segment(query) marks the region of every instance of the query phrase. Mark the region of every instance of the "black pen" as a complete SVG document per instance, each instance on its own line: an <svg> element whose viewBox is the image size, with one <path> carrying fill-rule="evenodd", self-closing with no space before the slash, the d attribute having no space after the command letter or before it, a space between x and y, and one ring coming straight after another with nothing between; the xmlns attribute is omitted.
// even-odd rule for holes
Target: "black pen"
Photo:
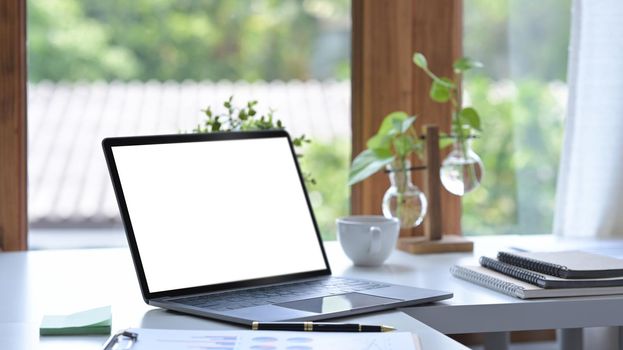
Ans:
<svg viewBox="0 0 623 350"><path fill-rule="evenodd" d="M386 332L396 330L392 327L383 325L368 325L339 323L325 323L303 322L262 322L254 321L252 324L252 330L265 330L288 331L304 331L327 332Z"/></svg>

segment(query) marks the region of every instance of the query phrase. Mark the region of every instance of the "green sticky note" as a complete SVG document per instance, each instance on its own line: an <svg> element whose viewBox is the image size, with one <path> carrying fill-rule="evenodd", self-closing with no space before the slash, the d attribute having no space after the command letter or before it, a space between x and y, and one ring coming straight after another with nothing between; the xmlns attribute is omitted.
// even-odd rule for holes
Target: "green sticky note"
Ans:
<svg viewBox="0 0 623 350"><path fill-rule="evenodd" d="M74 335L97 334L110 334L112 321L111 306L106 306L67 315L48 315L44 316L40 327L40 335Z"/></svg>

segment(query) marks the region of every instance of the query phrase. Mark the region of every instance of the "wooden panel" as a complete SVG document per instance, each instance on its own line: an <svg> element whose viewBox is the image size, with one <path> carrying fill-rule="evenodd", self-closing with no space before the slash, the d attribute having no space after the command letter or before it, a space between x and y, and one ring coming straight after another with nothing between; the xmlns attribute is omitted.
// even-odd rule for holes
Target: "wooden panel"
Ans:
<svg viewBox="0 0 623 350"><path fill-rule="evenodd" d="M0 2L0 64L0 243L4 251L25 250L27 246L26 238L27 226L26 195L26 106L26 69L25 0Z"/></svg>
<svg viewBox="0 0 623 350"><path fill-rule="evenodd" d="M462 56L462 0L454 0L433 1L425 0L414 0L412 34L413 52L422 52L427 58L431 69L438 75L452 77L452 62ZM413 96L414 113L418 115L418 126L435 123L440 126L441 131L449 133L451 124L451 108L449 104L440 104L431 100L428 94L431 82L422 70L413 70L413 89L416 93ZM443 234L461 234L461 204L460 197L454 196L442 188L441 193L443 220ZM422 183L423 174L416 174L415 179L416 183ZM445 158L449 150L441 153L441 159ZM419 234L421 230L414 230L414 234Z"/></svg>
<svg viewBox="0 0 623 350"><path fill-rule="evenodd" d="M449 107L432 102L428 96L429 80L411 61L414 51L421 51L428 56L432 69L441 74L451 74L451 62L461 55L462 39L462 3L457 0L431 1L423 0L404 0L386 1L362 0L353 2L352 106L353 157L364 149L367 139L374 134L386 114L396 110L401 110L418 115L417 127L421 128L424 124L437 123L444 132L449 130L451 117ZM383 195L389 184L386 174L378 174L352 187L351 210L353 214L380 214ZM460 233L460 199L442 191L442 208L444 215L444 233ZM415 172L414 181L420 189L424 188L424 177L422 173ZM422 235L422 226L400 234L405 235Z"/></svg>
<svg viewBox="0 0 623 350"><path fill-rule="evenodd" d="M411 19L409 15L412 10L412 0L383 1L364 0L352 2L353 24L352 93L352 113L353 157L365 149L367 139L376 132L384 116L393 111L400 110L411 111L412 92L411 73L414 67L411 61L411 39L409 33ZM389 184L387 174L377 174L372 177L354 186L351 197L351 211L356 214L380 214L382 197Z"/></svg>

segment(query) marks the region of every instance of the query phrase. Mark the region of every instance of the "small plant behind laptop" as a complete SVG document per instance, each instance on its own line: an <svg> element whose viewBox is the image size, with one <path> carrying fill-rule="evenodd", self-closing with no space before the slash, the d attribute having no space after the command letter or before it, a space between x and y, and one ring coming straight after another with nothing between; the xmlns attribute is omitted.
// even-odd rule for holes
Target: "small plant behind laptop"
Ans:
<svg viewBox="0 0 623 350"><path fill-rule="evenodd" d="M220 113L214 112L210 106L201 111L205 114L205 120L197 125L191 132L196 133L228 132L235 131L272 130L278 129L282 131L286 129L281 120L274 118L274 112L271 108L266 114L257 113L256 106L259 103L255 100L249 101L244 105L240 107L234 106L232 95L222 104L226 111ZM292 142L297 152L297 157L302 157L302 147L312 142L303 134L292 138ZM314 185L317 183L310 173L303 171L303 176L307 185Z"/></svg>

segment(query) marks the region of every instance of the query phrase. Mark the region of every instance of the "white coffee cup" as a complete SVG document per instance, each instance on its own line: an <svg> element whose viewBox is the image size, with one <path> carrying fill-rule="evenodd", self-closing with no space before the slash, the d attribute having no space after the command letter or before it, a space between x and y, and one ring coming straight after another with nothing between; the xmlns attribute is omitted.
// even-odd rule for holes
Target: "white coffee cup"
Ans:
<svg viewBox="0 0 623 350"><path fill-rule="evenodd" d="M388 258L395 248L399 234L400 224L398 218L387 218L383 216L365 216L350 216L337 219L337 223L338 239L346 255L352 260L355 265L362 266L379 266Z"/></svg>

